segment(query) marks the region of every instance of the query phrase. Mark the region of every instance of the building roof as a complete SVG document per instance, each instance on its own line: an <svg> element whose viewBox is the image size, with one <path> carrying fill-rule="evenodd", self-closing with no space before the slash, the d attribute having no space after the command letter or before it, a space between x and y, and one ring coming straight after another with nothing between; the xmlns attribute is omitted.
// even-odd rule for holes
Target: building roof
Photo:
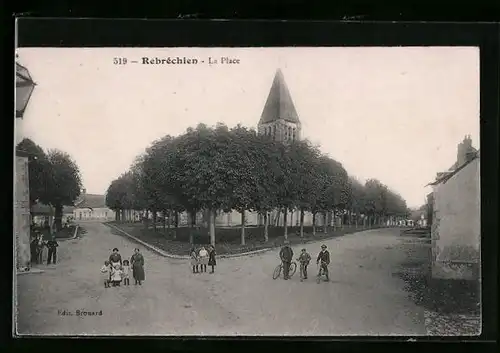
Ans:
<svg viewBox="0 0 500 353"><path fill-rule="evenodd" d="M54 209L52 206L40 203L37 203L31 207L31 213L34 215L54 215ZM73 213L74 207L72 206L64 206L63 209L63 214L69 214Z"/></svg>
<svg viewBox="0 0 500 353"><path fill-rule="evenodd" d="M261 116L260 123L269 123L281 119L294 123L300 123L299 118L283 75L283 74L279 68L275 75L270 91Z"/></svg>
<svg viewBox="0 0 500 353"><path fill-rule="evenodd" d="M75 204L76 208L107 208L105 200L105 195L91 194L84 194L79 201Z"/></svg>
<svg viewBox="0 0 500 353"><path fill-rule="evenodd" d="M441 172L442 176L433 182L432 182L426 185L432 185L432 186L445 183L460 171L474 160L480 158L479 150L478 152L477 150L475 154L472 158L462 165L454 170L449 172L442 173Z"/></svg>
<svg viewBox="0 0 500 353"><path fill-rule="evenodd" d="M451 172L452 172L456 170L459 166L459 162L457 161L446 171ZM474 153L476 154L480 152L475 148L471 146L470 145L468 152L469 153Z"/></svg>

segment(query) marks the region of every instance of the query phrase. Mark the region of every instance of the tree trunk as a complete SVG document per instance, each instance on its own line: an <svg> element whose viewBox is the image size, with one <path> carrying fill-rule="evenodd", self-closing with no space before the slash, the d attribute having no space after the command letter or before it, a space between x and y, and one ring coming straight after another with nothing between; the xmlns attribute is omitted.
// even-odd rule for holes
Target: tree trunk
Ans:
<svg viewBox="0 0 500 353"><path fill-rule="evenodd" d="M126 214L125 209L123 209L121 210L122 214L122 219L125 223L126 221Z"/></svg>
<svg viewBox="0 0 500 353"><path fill-rule="evenodd" d="M210 240L210 244L213 246L215 246L215 227L216 211L214 210L210 210L209 219L209 226Z"/></svg>
<svg viewBox="0 0 500 353"><path fill-rule="evenodd" d="M163 210L162 214L163 218L162 226L163 228L163 234L165 234L166 230L166 210Z"/></svg>
<svg viewBox="0 0 500 353"><path fill-rule="evenodd" d="M328 213L326 210L324 213L324 234L327 234L328 228Z"/></svg>
<svg viewBox="0 0 500 353"><path fill-rule="evenodd" d="M244 210L240 212L241 214L241 245L245 245L245 210Z"/></svg>
<svg viewBox="0 0 500 353"><path fill-rule="evenodd" d="M117 221L118 223L119 219L119 211L117 210L115 210L115 221Z"/></svg>
<svg viewBox="0 0 500 353"><path fill-rule="evenodd" d="M192 212L194 211L190 212L190 229L189 234L190 244L193 245L194 243L194 231L196 224L196 212Z"/></svg>
<svg viewBox="0 0 500 353"><path fill-rule="evenodd" d="M264 214L264 234L265 242L268 242L269 240L268 234L269 216L269 212L266 211Z"/></svg>
<svg viewBox="0 0 500 353"><path fill-rule="evenodd" d="M300 237L303 238L304 236L304 211L303 207L300 211Z"/></svg>
<svg viewBox="0 0 500 353"><path fill-rule="evenodd" d="M176 239L177 231L178 231L179 221L179 213L178 211L174 211L174 228L175 226L173 238Z"/></svg>
<svg viewBox="0 0 500 353"><path fill-rule="evenodd" d="M336 229L336 213L335 209L334 209L331 214L332 220L332 224L333 230L335 233Z"/></svg>
<svg viewBox="0 0 500 353"><path fill-rule="evenodd" d="M147 231L149 224L149 210L147 209L145 210L144 221L145 228Z"/></svg>
<svg viewBox="0 0 500 353"><path fill-rule="evenodd" d="M313 212L312 215L313 219L312 220L312 235L315 236L316 234L316 212Z"/></svg>
<svg viewBox="0 0 500 353"><path fill-rule="evenodd" d="M53 208L55 209L54 216L54 228L55 232L59 231L62 227L62 220L63 206L61 205L57 205Z"/></svg>
<svg viewBox="0 0 500 353"><path fill-rule="evenodd" d="M155 208L153 211L152 209L153 217L153 227L155 233L157 230L157 212Z"/></svg>
<svg viewBox="0 0 500 353"><path fill-rule="evenodd" d="M287 240L288 238L288 229L287 220L288 212L287 208L285 208L283 213L284 215L284 239Z"/></svg>

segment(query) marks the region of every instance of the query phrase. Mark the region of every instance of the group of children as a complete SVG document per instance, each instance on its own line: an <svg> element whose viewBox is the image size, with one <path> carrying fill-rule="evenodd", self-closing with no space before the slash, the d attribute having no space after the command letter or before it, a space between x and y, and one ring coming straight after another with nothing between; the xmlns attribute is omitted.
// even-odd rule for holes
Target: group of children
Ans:
<svg viewBox="0 0 500 353"><path fill-rule="evenodd" d="M198 251L193 247L190 252L192 269L193 273L198 273L207 272L207 265L211 266L211 272L209 273L213 273L216 265L216 260L215 256L216 256L215 248L212 244L208 247L208 251L203 245Z"/></svg>
<svg viewBox="0 0 500 353"><path fill-rule="evenodd" d="M130 280L129 276L130 272L129 260L124 260L121 266L119 262L113 263L109 261L105 261L104 265L101 269L101 272L103 275L105 289L111 286L115 287L120 285L123 280L123 284L127 286L130 285Z"/></svg>

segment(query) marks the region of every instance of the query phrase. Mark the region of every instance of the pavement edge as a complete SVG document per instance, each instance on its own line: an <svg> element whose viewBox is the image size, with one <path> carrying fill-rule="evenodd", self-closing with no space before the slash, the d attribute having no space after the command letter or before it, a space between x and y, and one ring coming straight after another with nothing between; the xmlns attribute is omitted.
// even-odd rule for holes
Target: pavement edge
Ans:
<svg viewBox="0 0 500 353"><path fill-rule="evenodd" d="M103 223L107 226L115 229L121 233L139 243L147 248L152 251L162 256L167 258L178 259L190 259L190 256L184 256L171 254L164 251L143 241L114 225L107 223ZM266 249L261 249L253 251L243 253L223 255L217 256L220 258L231 258L251 255L263 253L274 249L270 248L264 248Z"/></svg>

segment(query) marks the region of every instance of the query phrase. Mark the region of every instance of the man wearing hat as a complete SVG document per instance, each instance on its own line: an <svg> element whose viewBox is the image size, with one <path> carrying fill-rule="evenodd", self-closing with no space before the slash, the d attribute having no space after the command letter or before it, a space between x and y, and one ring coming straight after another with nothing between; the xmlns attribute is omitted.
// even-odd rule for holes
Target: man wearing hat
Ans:
<svg viewBox="0 0 500 353"><path fill-rule="evenodd" d="M311 256L306 252L308 251L304 248L303 248L300 255L299 256L298 260L300 264L300 272L301 282L303 279L307 279L307 268L310 262L311 258Z"/></svg>
<svg viewBox="0 0 500 353"><path fill-rule="evenodd" d="M289 271L290 267L293 257L293 251L289 245L289 241L285 240L283 247L281 248L280 255L281 260L283 264L284 277L285 281L289 279Z"/></svg>
<svg viewBox="0 0 500 353"><path fill-rule="evenodd" d="M328 266L330 262L330 257L329 253L325 244L321 245L321 250L317 258L317 264L320 263L320 268L323 269L324 273L326 277L326 281L329 281Z"/></svg>

